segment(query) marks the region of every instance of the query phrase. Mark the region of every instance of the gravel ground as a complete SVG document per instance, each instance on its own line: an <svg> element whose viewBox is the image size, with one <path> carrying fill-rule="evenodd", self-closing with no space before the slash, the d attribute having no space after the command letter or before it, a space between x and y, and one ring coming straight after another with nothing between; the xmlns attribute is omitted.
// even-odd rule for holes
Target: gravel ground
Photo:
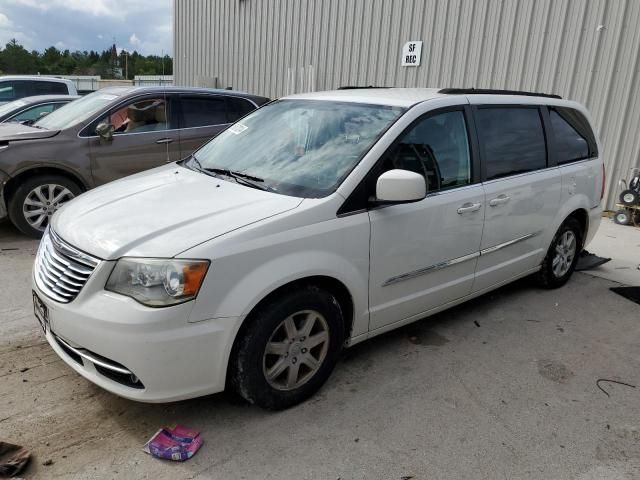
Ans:
<svg viewBox="0 0 640 480"><path fill-rule="evenodd" d="M371 340L348 350L327 385L311 401L277 414L250 407L225 394L164 405L141 404L118 398L89 383L63 364L44 341L31 310L29 276L37 243L19 236L8 224L0 224L0 415L0 439L27 446L35 456L22 477L30 479L148 478L153 479L410 479L640 479L640 307L608 290L616 282L578 273L564 289L541 291L525 280L438 315ZM153 459L141 451L142 444L161 426L176 421L201 430L206 443L195 457L181 465ZM601 382L609 397L595 385L599 378L622 380L639 388ZM640 244L639 236L631 236L630 246Z"/></svg>

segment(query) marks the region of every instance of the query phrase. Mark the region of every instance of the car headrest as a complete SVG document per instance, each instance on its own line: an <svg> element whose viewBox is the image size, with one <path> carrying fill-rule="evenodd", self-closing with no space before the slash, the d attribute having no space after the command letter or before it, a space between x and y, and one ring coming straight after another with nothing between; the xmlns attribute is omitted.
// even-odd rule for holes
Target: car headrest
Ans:
<svg viewBox="0 0 640 480"><path fill-rule="evenodd" d="M158 105L155 109L155 118L156 122L161 123L166 123L167 121L167 114L166 109L164 104L160 104L162 105Z"/></svg>

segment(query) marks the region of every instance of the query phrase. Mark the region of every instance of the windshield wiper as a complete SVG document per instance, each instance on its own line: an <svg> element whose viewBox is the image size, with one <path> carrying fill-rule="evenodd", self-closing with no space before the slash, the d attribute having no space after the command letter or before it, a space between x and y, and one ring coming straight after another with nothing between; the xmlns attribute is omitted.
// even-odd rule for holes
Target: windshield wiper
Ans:
<svg viewBox="0 0 640 480"><path fill-rule="evenodd" d="M270 188L255 182L264 182L264 179L244 173L222 168L206 167L202 170L209 172L219 174L235 179L237 183L241 183L247 186L261 190L266 191L271 190Z"/></svg>
<svg viewBox="0 0 640 480"><path fill-rule="evenodd" d="M264 182L264 179L241 172L231 170L222 168L207 167L202 169L212 172L225 175L234 178L238 177L256 182Z"/></svg>

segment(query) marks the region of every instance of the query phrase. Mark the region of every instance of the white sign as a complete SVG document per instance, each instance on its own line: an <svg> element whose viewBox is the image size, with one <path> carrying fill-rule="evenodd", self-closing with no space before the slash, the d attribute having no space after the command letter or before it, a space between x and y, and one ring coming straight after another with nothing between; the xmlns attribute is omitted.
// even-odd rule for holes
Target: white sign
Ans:
<svg viewBox="0 0 640 480"><path fill-rule="evenodd" d="M402 50L402 54L401 63L402 66L412 66L416 67L420 65L422 45L423 41L408 41L404 46Z"/></svg>

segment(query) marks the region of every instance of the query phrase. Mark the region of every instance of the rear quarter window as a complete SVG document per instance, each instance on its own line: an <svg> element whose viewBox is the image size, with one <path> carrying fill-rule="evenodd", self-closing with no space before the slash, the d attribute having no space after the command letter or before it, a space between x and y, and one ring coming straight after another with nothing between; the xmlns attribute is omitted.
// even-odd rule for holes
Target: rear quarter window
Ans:
<svg viewBox="0 0 640 480"><path fill-rule="evenodd" d="M587 120L582 113L574 109L562 107L549 107L550 120L555 144L555 153L557 158L558 164L563 164L595 157L598 155L597 144L595 140L595 136Z"/></svg>

